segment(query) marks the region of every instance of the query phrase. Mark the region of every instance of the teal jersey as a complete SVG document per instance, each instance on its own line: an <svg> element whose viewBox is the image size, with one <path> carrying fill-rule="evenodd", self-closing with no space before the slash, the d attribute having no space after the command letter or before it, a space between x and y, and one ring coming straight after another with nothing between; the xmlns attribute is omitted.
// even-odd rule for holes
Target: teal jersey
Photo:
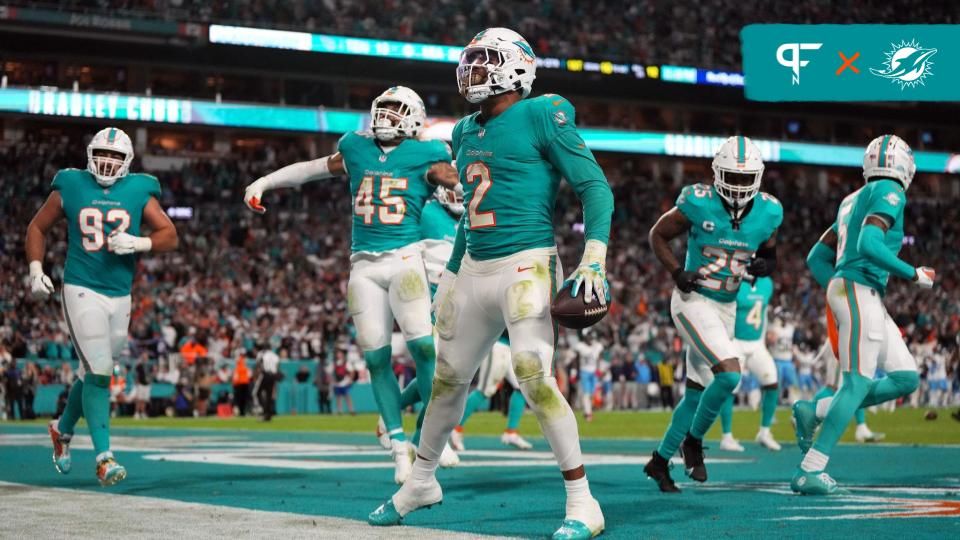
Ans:
<svg viewBox="0 0 960 540"><path fill-rule="evenodd" d="M117 229L139 237L143 210L151 197L159 197L161 190L159 182L156 177L147 174L131 173L120 179L113 185L106 188L99 185L91 173L85 170L73 169L64 169L55 174L51 188L60 192L63 209L68 225L68 243L64 279L64 283L88 288L109 297L122 297L131 293L136 260L136 255L116 255L108 250L107 236Z"/></svg>
<svg viewBox="0 0 960 540"><path fill-rule="evenodd" d="M699 283L698 292L711 299L725 303L735 301L747 265L757 249L772 236L783 220L783 209L781 203L774 197L761 192L753 200L748 212L741 218L739 230L732 227L730 214L712 185L698 184L684 187L675 205L691 224L688 232L685 270L698 272L705 277Z"/></svg>
<svg viewBox="0 0 960 540"><path fill-rule="evenodd" d="M353 201L352 252L382 252L397 249L419 241L421 213L425 204L435 189L426 179L429 168L437 162L451 162L451 153L446 143L437 140L425 141L406 139L386 154L371 133L363 132L349 132L339 140L338 152L342 154L350 182L350 187Z"/></svg>
<svg viewBox="0 0 960 540"><path fill-rule="evenodd" d="M764 338L767 319L768 306L773 294L773 280L769 277L759 277L752 284L742 280L736 299L736 309L735 339L749 341L758 341Z"/></svg>
<svg viewBox="0 0 960 540"><path fill-rule="evenodd" d="M431 199L425 204L421 215L420 224L421 238L425 240L441 240L452 244L455 240L458 223L458 218L453 217L436 199Z"/></svg>
<svg viewBox="0 0 960 540"><path fill-rule="evenodd" d="M460 180L464 188L466 250L475 260L487 260L507 256L529 249L554 246L554 208L561 179L566 177L584 204L586 239L608 240L613 203L608 184L594 157L576 131L574 107L561 96L548 94L517 102L494 118L484 121L478 112L461 119L454 128L452 140Z"/></svg>
<svg viewBox="0 0 960 540"><path fill-rule="evenodd" d="M840 205L834 227L838 237L837 252L838 256L835 277L846 278L874 289L884 296L889 273L870 261L859 252L858 240L866 218L872 215L879 216L887 222L889 228L884 236L884 244L894 255L900 252L904 235L903 226L903 218L906 201L906 193L900 183L892 179L883 178L871 181L855 192L847 196Z"/></svg>

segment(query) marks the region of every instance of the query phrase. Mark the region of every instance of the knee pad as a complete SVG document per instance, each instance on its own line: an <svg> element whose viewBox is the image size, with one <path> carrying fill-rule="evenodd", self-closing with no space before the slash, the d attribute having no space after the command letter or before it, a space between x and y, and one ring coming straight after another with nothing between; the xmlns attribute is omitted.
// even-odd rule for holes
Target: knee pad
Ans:
<svg viewBox="0 0 960 540"><path fill-rule="evenodd" d="M521 392L531 408L540 419L547 420L561 417L567 414L570 410L569 406L560 393L554 378L543 376L541 370L541 375L530 379L524 380L519 383Z"/></svg>
<svg viewBox="0 0 960 540"><path fill-rule="evenodd" d="M721 387L732 393L739 383L741 378L740 372L722 372L714 374L714 384L718 384Z"/></svg>
<svg viewBox="0 0 960 540"><path fill-rule="evenodd" d="M438 354L436 360L436 365L432 384L430 400L431 402L437 399L447 397L469 387L472 377L465 380L444 356Z"/></svg>
<svg viewBox="0 0 960 540"><path fill-rule="evenodd" d="M917 372L905 370L906 371L897 371L888 373L887 375L894 383L900 391L902 396L908 395L916 390L919 386L919 376Z"/></svg>

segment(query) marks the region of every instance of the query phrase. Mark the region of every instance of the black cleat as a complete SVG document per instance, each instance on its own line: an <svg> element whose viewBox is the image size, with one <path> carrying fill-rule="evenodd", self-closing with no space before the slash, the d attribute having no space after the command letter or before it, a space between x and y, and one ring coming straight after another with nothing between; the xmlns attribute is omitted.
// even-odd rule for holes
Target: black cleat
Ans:
<svg viewBox="0 0 960 540"><path fill-rule="evenodd" d="M670 475L670 465L669 461L663 458L658 452L654 451L652 459L648 461L643 470L647 476L656 482L661 492L668 493L678 493L681 491L675 484Z"/></svg>
<svg viewBox="0 0 960 540"><path fill-rule="evenodd" d="M688 433L680 447L681 454L684 460L685 470L686 474L692 479L701 483L707 481L707 473L704 461L704 451L702 439L695 438Z"/></svg>

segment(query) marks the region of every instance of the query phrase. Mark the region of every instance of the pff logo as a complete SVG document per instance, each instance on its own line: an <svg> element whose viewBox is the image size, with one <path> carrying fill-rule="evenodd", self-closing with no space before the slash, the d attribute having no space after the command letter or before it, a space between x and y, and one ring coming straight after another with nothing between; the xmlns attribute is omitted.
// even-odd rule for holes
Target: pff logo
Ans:
<svg viewBox="0 0 960 540"><path fill-rule="evenodd" d="M801 50L818 50L822 47L822 43L784 43L779 46L776 53L776 57L779 64L789 68L793 71L792 85L800 85L800 70L809 64L809 60L801 60ZM788 51L790 55L788 59L787 55Z"/></svg>
<svg viewBox="0 0 960 540"><path fill-rule="evenodd" d="M881 69L869 68L873 75L889 79L894 83L899 83L901 91L906 88L925 84L924 79L933 74L931 57L939 51L934 48L926 49L921 47L915 39L909 42L903 41L899 44L891 44L892 48L890 52L885 53L886 58Z"/></svg>

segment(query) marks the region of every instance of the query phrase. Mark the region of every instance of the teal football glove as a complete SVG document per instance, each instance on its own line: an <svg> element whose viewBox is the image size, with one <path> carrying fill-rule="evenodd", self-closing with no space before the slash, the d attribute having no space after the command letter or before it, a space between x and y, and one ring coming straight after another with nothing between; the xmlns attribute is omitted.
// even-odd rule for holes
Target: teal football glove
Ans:
<svg viewBox="0 0 960 540"><path fill-rule="evenodd" d="M582 286L584 290L585 303L592 302L594 292L602 305L606 305L609 300L609 283L606 276L605 263L607 245L597 240L589 240L586 244L584 254L578 267L563 284L570 284L571 296L577 297Z"/></svg>

